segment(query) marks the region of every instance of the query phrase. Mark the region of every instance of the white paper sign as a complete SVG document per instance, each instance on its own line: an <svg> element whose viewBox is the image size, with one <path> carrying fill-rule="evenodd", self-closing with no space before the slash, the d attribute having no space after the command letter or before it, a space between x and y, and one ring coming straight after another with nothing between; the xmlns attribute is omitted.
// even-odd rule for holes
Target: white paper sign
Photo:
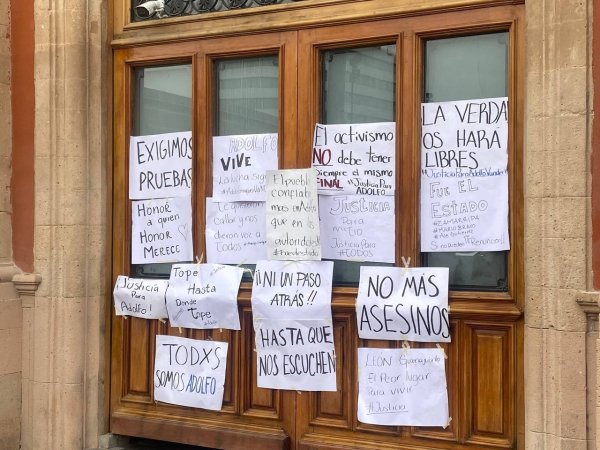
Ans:
<svg viewBox="0 0 600 450"><path fill-rule="evenodd" d="M262 259L266 259L267 255L266 238L266 202L216 202L210 198L206 198L206 241L207 261L225 264L253 264Z"/></svg>
<svg viewBox="0 0 600 450"><path fill-rule="evenodd" d="M361 266L359 289L356 305L357 324L359 337L365 339L406 340L424 342L450 342L448 303L448 268L410 268Z"/></svg>
<svg viewBox="0 0 600 450"><path fill-rule="evenodd" d="M267 178L267 258L275 260L321 260L321 252L318 203L316 183L316 172L312 169L298 169L294 170L287 170L267 171Z"/></svg>
<svg viewBox="0 0 600 450"><path fill-rule="evenodd" d="M165 302L166 291L169 284L167 280L156 280L131 278L122 275L117 277L113 293L116 315L123 315L149 319L162 319L168 317Z"/></svg>
<svg viewBox="0 0 600 450"><path fill-rule="evenodd" d="M205 341L165 335L156 335L156 342L155 366L153 379L155 400L173 404L212 410L220 410L222 406L227 358L228 343L215 341Z"/></svg>
<svg viewBox="0 0 600 450"><path fill-rule="evenodd" d="M507 171L508 121L508 99L498 98L422 104L421 183L421 252L501 251L510 249L508 226L508 175Z"/></svg>
<svg viewBox="0 0 600 450"><path fill-rule="evenodd" d="M143 199L188 196L191 192L192 164L192 131L130 137L129 191L129 199Z"/></svg>
<svg viewBox="0 0 600 450"><path fill-rule="evenodd" d="M254 275L252 294L252 310L254 319L268 318L273 319L326 319L331 321L331 304L333 261L258 261Z"/></svg>
<svg viewBox="0 0 600 450"><path fill-rule="evenodd" d="M278 141L277 134L252 134L247 135L217 136L213 138L213 200L220 202L245 201L266 201L265 182L265 171L278 169Z"/></svg>
<svg viewBox="0 0 600 450"><path fill-rule="evenodd" d="M336 391L336 359L333 338L333 329L331 320L318 319L314 320L299 320L255 319L254 323L257 358L257 386L265 388L314 391Z"/></svg>
<svg viewBox="0 0 600 450"><path fill-rule="evenodd" d="M214 264L177 264L172 267L166 298L166 302L171 326L201 329L207 329L222 328L236 330L240 330L240 324L237 303L238 292L243 273L243 268Z"/></svg>
<svg viewBox="0 0 600 450"><path fill-rule="evenodd" d="M447 386L445 372L445 361L443 349L394 349L358 348L358 372L359 376L358 417L359 422L381 425L408 426L447 426L449 422Z"/></svg>
<svg viewBox="0 0 600 450"><path fill-rule="evenodd" d="M189 261L193 258L191 200L188 196L171 198L132 201L132 244L131 251L133 264L157 263Z"/></svg>
<svg viewBox="0 0 600 450"><path fill-rule="evenodd" d="M321 237L322 247L322 257L328 259L395 263L395 219L394 196L337 195L333 196L320 195L319 200Z"/></svg>
<svg viewBox="0 0 600 450"><path fill-rule="evenodd" d="M395 151L395 134L396 124L392 122L379 123L350 124L340 125L328 125L316 124L314 134L313 145L312 166L317 169L319 194L331 195L340 194L383 195L393 195L395 191L396 180L395 171L396 164Z"/></svg>

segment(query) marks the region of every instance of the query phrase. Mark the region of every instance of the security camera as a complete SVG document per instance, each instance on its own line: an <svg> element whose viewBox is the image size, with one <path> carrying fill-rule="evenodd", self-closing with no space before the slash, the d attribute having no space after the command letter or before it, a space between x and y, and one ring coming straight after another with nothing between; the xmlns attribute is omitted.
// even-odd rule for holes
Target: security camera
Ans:
<svg viewBox="0 0 600 450"><path fill-rule="evenodd" d="M159 17L161 17L164 9L164 0L150 0L135 7L136 12L139 17L143 19L149 18L155 14L158 14Z"/></svg>

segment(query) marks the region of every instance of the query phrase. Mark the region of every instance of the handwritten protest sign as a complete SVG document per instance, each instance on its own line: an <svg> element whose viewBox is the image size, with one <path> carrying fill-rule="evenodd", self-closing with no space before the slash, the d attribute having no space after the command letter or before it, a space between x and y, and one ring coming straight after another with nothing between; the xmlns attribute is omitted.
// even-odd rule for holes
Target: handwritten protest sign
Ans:
<svg viewBox="0 0 600 450"><path fill-rule="evenodd" d="M312 167L317 168L318 188L319 194L328 195L345 194L382 195L393 195L395 191L395 141L395 134L396 124L392 122L379 123L350 124L340 125L328 125L316 124L314 133L312 161Z"/></svg>
<svg viewBox="0 0 600 450"><path fill-rule="evenodd" d="M259 261L255 270L252 294L252 306L257 354L257 364L258 386L280 389L315 390L336 390L336 363L332 329L331 296L333 268L333 261Z"/></svg>
<svg viewBox="0 0 600 450"><path fill-rule="evenodd" d="M358 409L358 418L360 422L379 425L430 426L447 426L449 422L447 387L445 372L445 361L443 349L394 349L358 348L359 382Z"/></svg>
<svg viewBox="0 0 600 450"><path fill-rule="evenodd" d="M409 268L362 266L360 270L359 290L356 304L358 332L360 339L407 340L425 342L450 342L448 303L448 268Z"/></svg>
<svg viewBox="0 0 600 450"><path fill-rule="evenodd" d="M318 203L316 184L316 172L312 169L299 169L295 170L280 170L267 172L267 222L267 258L285 260L321 260L321 252Z"/></svg>
<svg viewBox="0 0 600 450"><path fill-rule="evenodd" d="M508 230L508 175L507 171L508 101L506 97L485 99L422 104L421 207L421 248L422 252L485 251L508 250L510 246Z"/></svg>
<svg viewBox="0 0 600 450"><path fill-rule="evenodd" d="M395 263L395 219L394 196L382 196L346 195L327 196L321 195L319 199L321 239L322 245L322 257L328 259L351 260Z"/></svg>
<svg viewBox="0 0 600 450"><path fill-rule="evenodd" d="M243 268L213 264L178 264L172 266L168 289L166 295L166 301L171 326L201 329L223 328L236 330L240 330L240 324L237 303L237 298L239 287L243 274Z"/></svg>
<svg viewBox="0 0 600 450"><path fill-rule="evenodd" d="M266 201L265 184L265 171L278 169L278 141L277 134L253 134L249 135L213 136L213 200L220 202L245 201Z"/></svg>
<svg viewBox="0 0 600 450"><path fill-rule="evenodd" d="M162 319L168 317L165 302L166 291L169 284L167 280L155 280L130 278L122 275L117 277L113 293L116 315L123 315L149 319Z"/></svg>
<svg viewBox="0 0 600 450"><path fill-rule="evenodd" d="M131 251L133 264L157 263L187 261L191 261L193 253L192 229L191 200L189 196L172 198L132 201L132 244Z"/></svg>
<svg viewBox="0 0 600 450"><path fill-rule="evenodd" d="M154 378L154 400L173 404L212 410L220 410L222 406L227 358L228 343L215 341L204 341L165 335L156 335L156 342Z"/></svg>
<svg viewBox="0 0 600 450"><path fill-rule="evenodd" d="M266 236L266 202L216 202L210 198L206 198L206 241L207 261L225 264L236 264L245 263L252 264L267 257Z"/></svg>
<svg viewBox="0 0 600 450"><path fill-rule="evenodd" d="M253 283L252 296L252 304L253 318L258 319L268 318L275 319L331 319L331 301L333 266L333 261L259 261L256 266Z"/></svg>
<svg viewBox="0 0 600 450"><path fill-rule="evenodd" d="M257 319L254 324L257 355L257 386L265 388L316 391L336 391L336 361L331 320L295 320Z"/></svg>
<svg viewBox="0 0 600 450"><path fill-rule="evenodd" d="M129 190L129 199L143 199L188 196L191 192L192 164L192 138L191 131L132 137L130 139Z"/></svg>

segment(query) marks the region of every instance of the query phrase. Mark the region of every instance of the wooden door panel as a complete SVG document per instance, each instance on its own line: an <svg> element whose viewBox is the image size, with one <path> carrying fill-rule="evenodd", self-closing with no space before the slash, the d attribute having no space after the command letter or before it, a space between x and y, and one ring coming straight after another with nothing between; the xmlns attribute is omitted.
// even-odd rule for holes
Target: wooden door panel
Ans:
<svg viewBox="0 0 600 450"><path fill-rule="evenodd" d="M238 333L230 330L220 330L192 330L191 338L198 339L207 339L224 342L228 342L227 367L235 367L236 363L239 359L239 340ZM237 382L237 375L238 371L230 371L226 370L222 411L230 413L234 413L238 410L239 398L239 394Z"/></svg>
<svg viewBox="0 0 600 450"><path fill-rule="evenodd" d="M150 396L151 392L148 372L144 371L136 370L136 368L143 367L149 367L152 346L150 341L151 331L153 327L153 323L143 319L135 318L131 318L127 324L129 333L128 332L130 341L136 344L128 351L129 361L128 367L129 371L129 381L127 393L130 394Z"/></svg>
<svg viewBox="0 0 600 450"><path fill-rule="evenodd" d="M344 429L351 429L354 403L353 399L354 385L353 373L355 365L354 353L350 350L354 347L354 315L349 313L344 313L333 316L333 333L336 358L336 372L337 392L319 392L309 393L310 399L311 425L320 425Z"/></svg>
<svg viewBox="0 0 600 450"><path fill-rule="evenodd" d="M261 388L257 386L257 361L254 336L252 315L250 306L246 306L241 310L241 314L243 325L242 330L244 353L246 355L242 368L246 382L243 383L244 397L244 402L243 415L250 417L257 417L275 419L281 419L280 414L281 410L280 403L281 399L279 391L271 389ZM247 363L251 360L251 364Z"/></svg>
<svg viewBox="0 0 600 450"><path fill-rule="evenodd" d="M467 389L470 401L468 412L470 426L469 430L468 441L483 444L511 446L514 439L514 425L515 371L514 358L516 357L514 344L515 334L514 330L515 324L484 323L465 322L465 328L467 336L465 340L469 347L466 353L470 358L466 365L470 368L471 376L468 380Z"/></svg>

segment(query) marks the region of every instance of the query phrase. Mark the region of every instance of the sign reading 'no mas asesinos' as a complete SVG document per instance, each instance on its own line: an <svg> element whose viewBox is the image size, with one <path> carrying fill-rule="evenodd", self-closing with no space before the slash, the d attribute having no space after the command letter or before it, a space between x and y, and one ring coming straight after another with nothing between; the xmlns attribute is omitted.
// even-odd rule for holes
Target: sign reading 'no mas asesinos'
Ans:
<svg viewBox="0 0 600 450"><path fill-rule="evenodd" d="M131 137L130 142L129 177L129 199L144 199L187 196L191 194L192 162L192 136L191 131Z"/></svg>
<svg viewBox="0 0 600 450"><path fill-rule="evenodd" d="M508 99L504 97L473 100L422 104L421 183L421 252L501 251L510 249L508 226L508 175L507 171L508 155Z"/></svg>
<svg viewBox="0 0 600 450"><path fill-rule="evenodd" d="M393 267L362 266L360 272L360 281L356 307L358 331L359 337L365 339L404 340L423 342L450 342L448 303L448 268L412 268L408 269Z"/></svg>

